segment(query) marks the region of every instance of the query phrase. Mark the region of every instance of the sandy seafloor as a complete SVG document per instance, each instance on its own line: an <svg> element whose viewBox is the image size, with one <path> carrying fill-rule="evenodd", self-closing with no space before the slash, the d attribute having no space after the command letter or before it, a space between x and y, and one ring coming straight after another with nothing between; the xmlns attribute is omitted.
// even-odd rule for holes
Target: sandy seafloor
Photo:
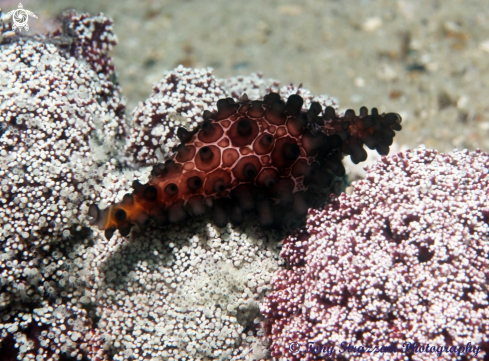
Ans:
<svg viewBox="0 0 489 361"><path fill-rule="evenodd" d="M262 72L264 77L277 79L282 83L302 84L314 94L327 94L339 98L340 109L378 106L380 111L393 111L402 114L404 130L395 138L398 144L413 148L420 144L446 152L459 148L489 150L489 103L487 99L489 80L489 6L481 0L458 0L305 1L155 0L121 0L115 1L79 0L24 0L24 6L37 14L40 19L30 21L31 31L42 32L54 28L53 20L60 11L71 8L95 14L101 12L114 19L119 43L113 54L123 92L128 99L127 108L129 112L150 94L152 84L160 78L163 72L182 64L189 67L212 67L217 78ZM17 7L17 1L1 0L4 10Z"/></svg>

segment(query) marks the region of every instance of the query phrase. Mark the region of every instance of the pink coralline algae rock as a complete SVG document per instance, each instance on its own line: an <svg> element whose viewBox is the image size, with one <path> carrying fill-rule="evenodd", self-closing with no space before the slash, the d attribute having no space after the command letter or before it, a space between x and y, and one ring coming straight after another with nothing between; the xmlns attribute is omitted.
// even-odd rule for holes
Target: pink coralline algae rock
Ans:
<svg viewBox="0 0 489 361"><path fill-rule="evenodd" d="M108 54L117 43L117 38L113 31L113 23L112 19L106 17L101 13L96 16L91 16L87 13L80 14L72 10L61 14L60 18L63 24L63 28L54 32L51 37L57 40L61 48L65 47L68 51L70 56L77 58L83 58L89 63L93 70L99 74L102 73L107 77L113 77L115 70L112 59Z"/></svg>
<svg viewBox="0 0 489 361"><path fill-rule="evenodd" d="M204 110L209 109L213 111L217 110L215 103L227 95L221 87L210 69L192 69L179 66L174 70L166 73L162 79L153 86L153 94L144 102L140 102L132 114L132 122L126 144L126 150L131 160L141 164L153 164L163 159L172 153L172 148L180 143L175 133L178 126L186 126L192 129L203 121L202 114Z"/></svg>
<svg viewBox="0 0 489 361"><path fill-rule="evenodd" d="M489 250L489 155L478 150L472 153L456 151L452 154L439 154L433 150L419 148L382 159L369 168L366 179L353 184L354 194L336 197L322 210L310 210L307 229L286 238L281 254L287 261L287 267L278 271L273 280L274 291L262 305L261 310L268 319L268 330L271 340L272 357L289 360L311 360L328 358L325 354L311 352L308 343L317 346L335 346L331 359L393 360L458 359L487 359L489 352L489 310L488 306ZM345 352L340 354L342 342L365 346L380 347L397 343L400 350L406 341L435 346L463 346L470 342L480 348L478 355L445 353L428 355L421 353L365 353L361 355ZM289 346L297 341L291 353Z"/></svg>

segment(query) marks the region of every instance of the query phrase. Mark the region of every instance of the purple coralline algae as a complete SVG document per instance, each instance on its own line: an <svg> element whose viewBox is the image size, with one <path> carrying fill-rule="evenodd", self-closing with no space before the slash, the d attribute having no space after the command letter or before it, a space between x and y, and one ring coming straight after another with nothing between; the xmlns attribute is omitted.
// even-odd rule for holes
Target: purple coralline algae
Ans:
<svg viewBox="0 0 489 361"><path fill-rule="evenodd" d="M425 360L427 354L380 353L340 354L342 341L357 346L387 346L397 343L400 349L405 342L436 346L464 346L470 342L481 349L476 359L484 359L489 351L489 309L488 305L489 251L489 155L481 151L456 151L452 154L439 154L433 150L420 148L384 157L367 170L366 179L353 183L353 194L336 197L323 210L310 210L306 228L285 239L281 255L286 261L286 267L277 272L272 281L273 291L260 307L267 320L267 331L270 337L272 357L289 360L311 360L324 358L324 354L303 351L291 353L290 343L306 341L317 347L336 347L333 360L355 359L359 357L366 360ZM465 360L474 355L442 353L437 359Z"/></svg>

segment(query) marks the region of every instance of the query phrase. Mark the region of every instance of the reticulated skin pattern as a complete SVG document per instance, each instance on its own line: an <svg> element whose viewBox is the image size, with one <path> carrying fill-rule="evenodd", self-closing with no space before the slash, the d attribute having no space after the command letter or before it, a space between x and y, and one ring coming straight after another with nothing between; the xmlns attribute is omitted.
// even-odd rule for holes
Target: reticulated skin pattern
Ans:
<svg viewBox="0 0 489 361"><path fill-rule="evenodd" d="M243 222L245 213L255 211L260 225L264 227L279 227L286 216L303 217L314 200L317 189L330 187L334 176L344 176L345 170L341 161L343 155L348 153L355 164L367 159L363 144L383 155L388 154L395 132L401 130L401 117L395 113L379 114L375 107L369 115L367 108L362 107L358 116L352 109L339 116L331 106L323 111L319 103L313 103L308 111L302 111L303 99L298 95L291 95L285 103L277 93L270 93L261 101L250 101L245 94L238 103L231 98L222 99L217 102L217 113L203 112L204 122L191 132L181 127L176 132L182 144L174 148L173 158L153 167L151 178L147 184L133 183L133 193L124 195L123 201L100 211L97 205L91 205L89 212L93 225L97 225L109 239L117 228L124 237L135 223L144 228L153 221L158 226L180 222L189 217L200 217L210 208L214 224L223 227L229 222L237 226Z"/></svg>

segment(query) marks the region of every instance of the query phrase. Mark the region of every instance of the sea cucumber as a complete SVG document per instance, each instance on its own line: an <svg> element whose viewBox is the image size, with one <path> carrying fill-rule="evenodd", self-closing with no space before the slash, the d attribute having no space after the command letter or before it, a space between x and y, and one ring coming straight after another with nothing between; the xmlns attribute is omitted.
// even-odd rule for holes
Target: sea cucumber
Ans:
<svg viewBox="0 0 489 361"><path fill-rule="evenodd" d="M303 100L300 95L291 95L285 103L277 93L270 93L262 100L250 101L245 94L237 103L231 97L217 101L217 112L204 111L204 122L192 131L180 127L176 132L182 144L174 148L174 155L165 162L153 166L151 181L144 185L137 181L133 183L134 193L126 194L121 202L102 210L95 204L90 207L91 225L97 225L109 239L117 228L124 237L128 235L132 226L136 224L143 228L147 226L154 220L157 226L180 222L189 217L201 217L210 207L214 223L222 228L230 221L234 226L243 223L245 213L255 211L261 227L280 227L285 216L303 217L313 202L318 189L329 187L335 176L343 177L345 170L341 161L343 154L349 154L355 164L367 159L363 144L383 155L388 154L395 132L401 130L401 117L395 113L379 114L375 107L369 115L367 107L362 107L358 116L352 109L339 116L331 106L323 111L319 103L313 102L307 111L302 110Z"/></svg>

